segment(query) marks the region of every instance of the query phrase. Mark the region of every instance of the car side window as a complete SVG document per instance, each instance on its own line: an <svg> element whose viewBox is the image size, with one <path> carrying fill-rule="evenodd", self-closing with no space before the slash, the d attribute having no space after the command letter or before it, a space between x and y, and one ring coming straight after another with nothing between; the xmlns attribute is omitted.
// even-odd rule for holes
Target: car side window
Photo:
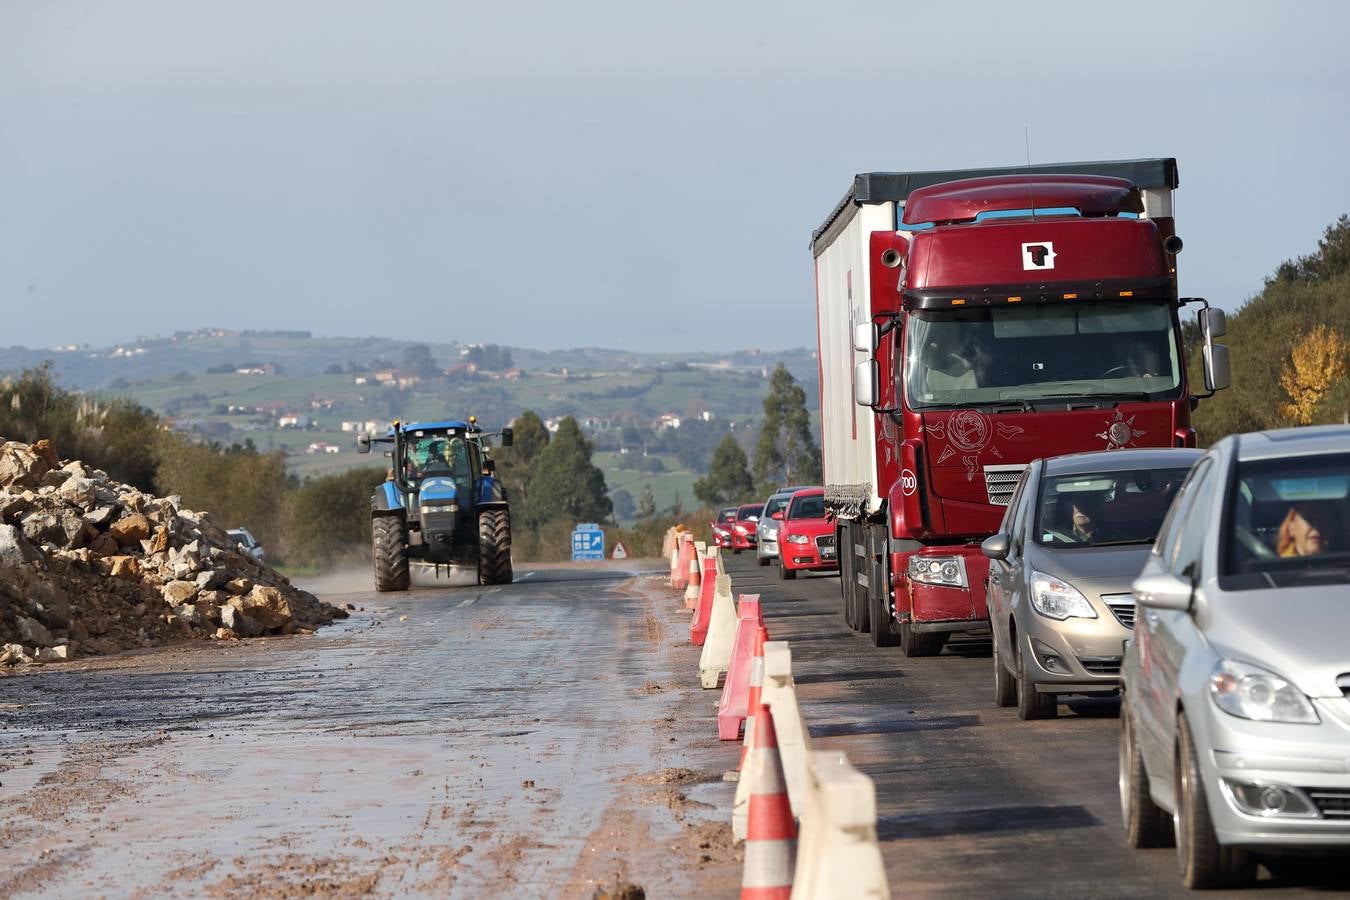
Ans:
<svg viewBox="0 0 1350 900"><path fill-rule="evenodd" d="M1031 468L1029 466L1022 474L1016 486L1000 529L1009 535L1009 543L1010 549L1013 553L1020 554L1023 545L1024 529L1022 525L1026 504L1025 499L1028 492L1026 487L1030 479Z"/></svg>
<svg viewBox="0 0 1350 900"><path fill-rule="evenodd" d="M1202 459L1192 470L1179 489L1160 527L1155 543L1153 553L1165 561L1171 559L1178 531L1177 525L1183 518L1188 507L1193 487L1202 473L1208 469L1209 459Z"/></svg>
<svg viewBox="0 0 1350 900"><path fill-rule="evenodd" d="M1217 479L1213 474L1215 466L1207 464L1203 470L1198 470L1188 492L1185 510L1180 511L1175 525L1176 536L1168 562L1168 569L1177 576L1197 579L1201 576L1200 563L1205 536L1212 530L1214 523L1211 509Z"/></svg>

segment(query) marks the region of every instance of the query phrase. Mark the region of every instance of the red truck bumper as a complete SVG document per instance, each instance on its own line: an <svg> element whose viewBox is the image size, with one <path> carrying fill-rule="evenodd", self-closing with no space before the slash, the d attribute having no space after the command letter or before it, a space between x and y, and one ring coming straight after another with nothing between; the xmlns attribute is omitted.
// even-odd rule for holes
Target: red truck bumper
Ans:
<svg viewBox="0 0 1350 900"><path fill-rule="evenodd" d="M985 583L988 575L988 559L984 557L978 545L958 545L945 547L926 547L916 553L891 553L891 568L897 621L915 624L922 630L947 631L985 631L988 627ZM924 560L943 560L959 558L965 584L943 585L925 583L909 577L911 562L914 557Z"/></svg>

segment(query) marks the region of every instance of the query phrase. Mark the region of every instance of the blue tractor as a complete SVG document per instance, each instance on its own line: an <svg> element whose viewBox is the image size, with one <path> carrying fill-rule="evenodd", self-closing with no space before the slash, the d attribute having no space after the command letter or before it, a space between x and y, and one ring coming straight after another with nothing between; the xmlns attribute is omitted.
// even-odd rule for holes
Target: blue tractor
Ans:
<svg viewBox="0 0 1350 900"><path fill-rule="evenodd" d="M510 511L504 489L494 475L494 465L488 454L489 439L498 435L503 448L512 445L512 429L504 428L496 435L484 433L472 416L466 421L439 421L409 424L395 423L383 437L358 436L358 453L369 453L373 443L393 444L386 454L392 461L387 481L375 490L372 500L373 553L376 591L400 591L409 588L411 560L436 567L476 568L479 584L509 584L512 580Z"/></svg>

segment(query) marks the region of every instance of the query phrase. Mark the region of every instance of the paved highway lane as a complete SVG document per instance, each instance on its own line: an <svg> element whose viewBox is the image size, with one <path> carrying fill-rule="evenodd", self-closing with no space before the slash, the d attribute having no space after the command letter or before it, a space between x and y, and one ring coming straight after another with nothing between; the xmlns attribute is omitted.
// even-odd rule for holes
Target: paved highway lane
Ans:
<svg viewBox="0 0 1350 900"><path fill-rule="evenodd" d="M312 636L203 644L0 676L0 896L337 896L590 897L596 886L635 882L655 896L732 895L739 882L738 852L730 846L729 813L734 786L720 781L739 751L717 743L709 695L699 691L684 606L640 563L526 568L515 585L494 588L426 586L401 595L374 595L366 572L355 579L362 592L335 595L344 585L315 585L327 599L357 606L350 621Z"/></svg>
<svg viewBox="0 0 1350 900"><path fill-rule="evenodd" d="M790 641L799 697L816 749L839 749L876 781L880 835L891 888L897 896L990 897L1183 897L1172 850L1133 851L1124 844L1116 787L1118 702L1097 700L1061 706L1058 720L1021 722L1013 709L998 709L992 702L992 667L988 641L953 641L939 658L909 660L896 648L874 648L868 638L850 633L839 612L839 578L819 575L779 582L776 567L759 568L750 554L727 557L735 593L761 593L770 638ZM1295 866L1288 881L1265 880L1248 896L1285 897L1350 891L1350 866L1306 865Z"/></svg>

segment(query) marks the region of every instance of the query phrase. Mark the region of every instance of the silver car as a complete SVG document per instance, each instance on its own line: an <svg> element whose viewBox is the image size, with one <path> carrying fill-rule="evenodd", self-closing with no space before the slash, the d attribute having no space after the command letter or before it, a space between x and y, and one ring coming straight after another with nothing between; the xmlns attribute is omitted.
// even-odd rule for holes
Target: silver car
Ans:
<svg viewBox="0 0 1350 900"><path fill-rule="evenodd" d="M1141 570L1173 496L1202 452L1191 449L1131 449L1070 455L1035 461L1027 468L1014 491L999 532L985 541L981 549L991 560L986 594L992 632L995 703L1001 706L1016 706L1021 719L1053 718L1057 713L1060 694L1113 694L1118 690L1121 661L1134 619L1134 604L1129 585Z"/></svg>
<svg viewBox="0 0 1350 900"><path fill-rule="evenodd" d="M757 558L759 566L766 566L779 557L779 551L777 539L778 531L789 501L794 493L800 490L805 490L808 486L784 487L774 493L766 500L763 512L757 524ZM775 518L775 512L780 514Z"/></svg>
<svg viewBox="0 0 1350 900"><path fill-rule="evenodd" d="M1182 879L1188 887L1236 885L1254 878L1254 853L1320 852L1345 854L1350 847L1350 540L1350 427L1332 426L1233 436L1216 443L1196 466L1172 506L1144 570L1133 586L1140 612L1123 667L1124 693L1120 746L1120 795L1129 843L1137 848L1175 840Z"/></svg>

